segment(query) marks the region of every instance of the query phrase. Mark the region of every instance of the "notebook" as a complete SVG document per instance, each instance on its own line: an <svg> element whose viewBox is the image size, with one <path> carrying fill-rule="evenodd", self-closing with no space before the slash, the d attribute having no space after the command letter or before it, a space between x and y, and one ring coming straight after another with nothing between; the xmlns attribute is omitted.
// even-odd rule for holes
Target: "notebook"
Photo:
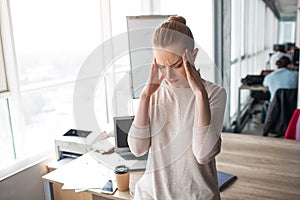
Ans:
<svg viewBox="0 0 300 200"><path fill-rule="evenodd" d="M148 154L145 155L141 157L137 157L132 154L129 147L127 140L128 134L134 118L133 116L126 116L122 117L114 117L114 126L115 146L115 152L121 156L125 161L128 161L128 166L129 166L131 170L135 170L144 169L146 168L147 158L148 158ZM133 165L131 161L135 161Z"/></svg>
<svg viewBox="0 0 300 200"><path fill-rule="evenodd" d="M218 181L219 190L222 191L235 181L238 178L235 175L229 174L221 171L217 171Z"/></svg>

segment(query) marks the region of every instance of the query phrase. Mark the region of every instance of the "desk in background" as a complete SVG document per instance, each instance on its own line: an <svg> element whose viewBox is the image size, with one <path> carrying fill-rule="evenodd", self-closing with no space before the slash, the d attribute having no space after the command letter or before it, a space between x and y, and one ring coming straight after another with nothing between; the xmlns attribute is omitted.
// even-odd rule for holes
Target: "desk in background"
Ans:
<svg viewBox="0 0 300 200"><path fill-rule="evenodd" d="M238 89L238 106L237 111L236 128L236 132L240 132L246 121L245 119L243 123L242 122L241 117L242 113L241 108L241 92L242 90L257 91L267 91L269 90L265 87L260 85L251 86L245 85L241 85Z"/></svg>
<svg viewBox="0 0 300 200"><path fill-rule="evenodd" d="M222 133L222 147L221 152L217 157L217 169L221 171L233 174L238 177L236 181L221 193L221 199L238 199L299 199L300 195L300 143L299 141L257 136L237 134L227 133ZM85 162L84 156L44 176L43 179L46 183L51 183L58 190L61 185L60 181L64 176L64 170L74 170L79 162ZM120 200L125 199L130 199L129 192L122 192L118 191L113 195L108 195L99 193L95 190L82 192L74 194L77 195L87 195L87 198L80 197L83 199L95 200L104 199L116 199ZM141 177L142 173L136 176Z"/></svg>
<svg viewBox="0 0 300 200"><path fill-rule="evenodd" d="M237 134L222 133L222 138L223 140L221 153L217 158L217 169L229 173L236 175L238 178L233 185L232 185L223 192L221 194L222 199L284 199L299 199L300 193L300 141L249 135Z"/></svg>

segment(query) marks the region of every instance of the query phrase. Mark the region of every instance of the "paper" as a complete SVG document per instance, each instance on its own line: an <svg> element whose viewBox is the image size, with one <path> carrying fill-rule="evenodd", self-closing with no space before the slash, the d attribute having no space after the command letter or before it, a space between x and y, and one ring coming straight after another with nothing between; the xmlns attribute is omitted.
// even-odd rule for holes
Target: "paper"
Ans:
<svg viewBox="0 0 300 200"><path fill-rule="evenodd" d="M73 169L65 174L67 176L62 187L62 189L75 189L77 192L82 191L93 188L102 188L108 180L115 180L115 176L113 170L109 169L98 163L93 157L93 156L88 153L88 154L83 155L86 157L82 161L82 162L76 164L76 166L73 166Z"/></svg>
<svg viewBox="0 0 300 200"><path fill-rule="evenodd" d="M106 131L102 131L104 132L99 133L101 132L93 132L90 134L85 138L85 142L88 146L92 146L93 145L99 141L103 140L109 137L108 136L106 133Z"/></svg>
<svg viewBox="0 0 300 200"><path fill-rule="evenodd" d="M113 152L115 146L114 145L114 138L109 138L110 139L106 139L96 142L92 147L92 149L97 150L101 153L108 153ZM113 139L113 141L111 140Z"/></svg>

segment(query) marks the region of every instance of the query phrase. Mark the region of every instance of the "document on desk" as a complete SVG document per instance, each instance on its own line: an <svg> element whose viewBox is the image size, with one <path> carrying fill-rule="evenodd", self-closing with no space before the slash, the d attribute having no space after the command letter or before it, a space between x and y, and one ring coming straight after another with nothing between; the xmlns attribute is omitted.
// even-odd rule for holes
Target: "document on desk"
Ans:
<svg viewBox="0 0 300 200"><path fill-rule="evenodd" d="M74 189L77 191L81 191L89 189L102 188L107 182L109 180L115 181L115 176L113 170L102 165L97 162L92 156L87 153L87 154L83 155L84 159L81 158L83 162L77 163L78 164L74 167L68 173L66 170L66 177L63 183L62 189Z"/></svg>
<svg viewBox="0 0 300 200"><path fill-rule="evenodd" d="M114 143L114 138L112 137L106 139L102 140L101 140L92 145L92 149L99 151L101 153L109 153L113 151L115 146Z"/></svg>

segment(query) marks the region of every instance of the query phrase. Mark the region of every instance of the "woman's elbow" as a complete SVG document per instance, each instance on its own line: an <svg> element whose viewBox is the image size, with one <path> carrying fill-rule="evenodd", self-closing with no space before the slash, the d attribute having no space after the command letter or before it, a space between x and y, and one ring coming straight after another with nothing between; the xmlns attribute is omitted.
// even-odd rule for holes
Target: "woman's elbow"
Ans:
<svg viewBox="0 0 300 200"><path fill-rule="evenodd" d="M131 153L137 157L143 156L145 154L149 151L150 145L150 140L149 138L143 139L131 137L129 134L128 139L128 143Z"/></svg>
<svg viewBox="0 0 300 200"><path fill-rule="evenodd" d="M208 164L210 162L220 153L221 149L221 139L219 139L217 143L209 153L204 156L203 157L203 153L199 152L196 148L193 148L193 153L196 159L199 164Z"/></svg>
<svg viewBox="0 0 300 200"><path fill-rule="evenodd" d="M202 165L207 164L212 161L215 157L220 151L214 155L210 155L202 157L196 157L197 162Z"/></svg>

